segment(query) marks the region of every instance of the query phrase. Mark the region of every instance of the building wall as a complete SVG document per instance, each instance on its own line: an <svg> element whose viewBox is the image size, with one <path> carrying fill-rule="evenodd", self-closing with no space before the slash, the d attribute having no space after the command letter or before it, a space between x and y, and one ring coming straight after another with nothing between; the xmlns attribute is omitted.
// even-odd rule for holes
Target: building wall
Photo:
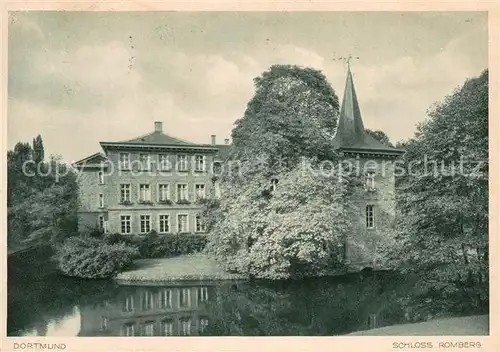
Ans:
<svg viewBox="0 0 500 352"><path fill-rule="evenodd" d="M379 159L375 158L359 158L360 164L362 170L372 169L375 170L375 191L367 191L363 186L354 192L353 197L356 208L352 218L353 230L347 239L346 250L346 259L348 264L355 269L359 270L365 267L373 267L373 257L377 246L382 243L394 224L395 214L395 191L394 162L390 160ZM374 229L367 228L366 223L366 205L374 205Z"/></svg>
<svg viewBox="0 0 500 352"><path fill-rule="evenodd" d="M78 218L78 227L80 231L84 231L88 226L95 227L98 223L98 219L100 215L107 216L107 212L106 208L99 208L99 193L105 195L107 189L105 184L99 184L99 168L84 168L78 171L78 185L79 183L78 192L79 205Z"/></svg>
<svg viewBox="0 0 500 352"><path fill-rule="evenodd" d="M120 233L121 229L120 215L131 215L131 234L140 234L140 215L151 215L151 229L160 233L159 223L158 221L159 215L169 215L170 219L170 233L177 233L177 214L188 214L188 233L197 233L195 227L195 216L200 213L202 209L200 205L187 205L183 206L177 205L167 206L162 205L158 206L145 206L141 209L131 207L117 210L110 210L108 214L109 218L107 226L109 233Z"/></svg>
<svg viewBox="0 0 500 352"><path fill-rule="evenodd" d="M122 151L130 153L131 171L119 170L119 156L120 150L108 152L109 167L104 174L104 185L98 185L98 171L88 173L82 180L82 187L81 191L82 203L81 212L89 211L86 209L95 209L99 202L99 193L104 193L104 210L97 207L97 211L106 211L108 215L107 231L111 233L121 232L120 215L131 215L132 225L132 234L139 233L140 215L152 215L152 229L158 231L158 214L170 214L170 223L171 229L177 229L177 214L188 214L190 232L195 232L195 215L201 211L202 207L195 202L195 184L204 184L207 197L213 194L214 190L210 165L213 161L213 155L205 153L207 172L194 172L194 155L203 153L165 152L160 154L170 154L173 166L177 154L187 154L192 163L189 172L179 172L174 169L168 172L159 170L157 166L159 152L149 152L151 163L151 171L140 171L139 166L139 155L147 151ZM177 183L187 184L188 190L188 200L193 204L176 204ZM152 204L139 204L139 184L150 184ZM158 184L169 184L169 195L174 204L170 205L158 203L159 194L158 189ZM120 184L131 184L131 205L120 204ZM90 215L83 217L88 219Z"/></svg>

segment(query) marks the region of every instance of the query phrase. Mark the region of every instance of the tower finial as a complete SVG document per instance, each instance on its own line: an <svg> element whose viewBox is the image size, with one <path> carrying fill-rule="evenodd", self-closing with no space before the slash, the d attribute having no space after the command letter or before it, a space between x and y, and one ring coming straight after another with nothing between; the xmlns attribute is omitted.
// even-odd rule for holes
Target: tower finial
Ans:
<svg viewBox="0 0 500 352"><path fill-rule="evenodd" d="M334 58L331 60L342 60L346 65L347 63L348 72L350 72L350 63L352 59L357 59L358 61L359 57L358 56L354 57L350 54L346 57L341 56L341 57Z"/></svg>

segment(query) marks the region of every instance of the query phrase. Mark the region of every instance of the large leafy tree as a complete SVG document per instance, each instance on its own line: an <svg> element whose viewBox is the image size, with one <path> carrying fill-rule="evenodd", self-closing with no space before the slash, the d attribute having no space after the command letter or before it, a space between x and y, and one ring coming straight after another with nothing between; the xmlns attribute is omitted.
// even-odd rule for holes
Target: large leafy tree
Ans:
<svg viewBox="0 0 500 352"><path fill-rule="evenodd" d="M383 257L392 265L402 271L415 273L421 290L425 295L427 302L423 307L430 309L438 307L442 311L445 304L451 310L487 309L488 295L488 71L484 71L479 77L467 80L464 85L457 89L429 111L427 120L419 126L415 137L402 145L407 150L404 160L406 173L398 179L398 196L399 222L398 230L392 237L392 246L386 247Z"/></svg>
<svg viewBox="0 0 500 352"><path fill-rule="evenodd" d="M214 207L208 217L212 220L209 224L210 233L207 250L223 263L231 270L262 278L278 279L326 274L329 270L342 267L345 238L350 228L349 218L352 207L348 195L352 188L354 181L347 177L339 177L335 169L320 171L304 163L291 170L284 170L271 180L263 173L255 173L248 177L244 173L233 177L233 179L223 183L224 189L220 207Z"/></svg>
<svg viewBox="0 0 500 352"><path fill-rule="evenodd" d="M20 142L7 154L8 164L8 240L9 250L37 244L56 242L76 232L77 228L76 214L77 208L77 189L76 174L70 165L65 164L60 158L52 156L48 160L44 160L44 150L41 136L37 136L33 141L33 146Z"/></svg>
<svg viewBox="0 0 500 352"><path fill-rule="evenodd" d="M272 166L276 162L294 163L302 156L326 159L332 154L331 141L336 128L339 105L337 95L321 72L311 68L305 68L293 65L273 65L259 77L254 79L256 91L253 97L249 102L243 118L236 121L235 126L232 132L233 152L238 159L245 158L265 157Z"/></svg>
<svg viewBox="0 0 500 352"><path fill-rule="evenodd" d="M390 141L389 137L386 134L386 133L380 130L374 130L366 129L366 132L374 138L387 146L393 147L393 145Z"/></svg>

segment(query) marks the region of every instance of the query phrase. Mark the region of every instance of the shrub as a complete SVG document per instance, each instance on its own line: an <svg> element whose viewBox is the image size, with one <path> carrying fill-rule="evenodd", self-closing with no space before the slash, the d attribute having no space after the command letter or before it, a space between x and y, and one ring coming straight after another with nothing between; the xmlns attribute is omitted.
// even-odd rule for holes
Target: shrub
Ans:
<svg viewBox="0 0 500 352"><path fill-rule="evenodd" d="M159 258L176 256L186 254L190 254L202 251L206 245L207 239L205 235L190 234L174 235L165 235L159 236L155 234L151 234L143 239L139 246L139 252L143 258Z"/></svg>
<svg viewBox="0 0 500 352"><path fill-rule="evenodd" d="M133 237L128 236L117 233L112 233L110 234L105 234L103 237L104 242L108 244L113 244L124 243L129 245L133 245L137 244L138 241L134 241Z"/></svg>
<svg viewBox="0 0 500 352"><path fill-rule="evenodd" d="M123 242L111 244L105 241L89 237L73 237L68 239L60 246L56 250L55 259L59 270L65 275L83 278L109 278L114 276L132 263L135 258L139 256L137 248Z"/></svg>
<svg viewBox="0 0 500 352"><path fill-rule="evenodd" d="M85 235L89 237L100 238L102 237L104 233L103 229L98 226L87 226L87 228L85 232Z"/></svg>

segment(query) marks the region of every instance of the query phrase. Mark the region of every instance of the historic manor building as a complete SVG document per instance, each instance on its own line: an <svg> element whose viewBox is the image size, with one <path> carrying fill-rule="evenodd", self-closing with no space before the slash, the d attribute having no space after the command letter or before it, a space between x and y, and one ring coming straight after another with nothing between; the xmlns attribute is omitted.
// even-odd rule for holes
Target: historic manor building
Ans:
<svg viewBox="0 0 500 352"><path fill-rule="evenodd" d="M213 135L211 144L195 144L175 138L163 133L161 122L155 122L155 132L128 141L100 143L104 153L97 153L74 164L80 171L80 191L79 228L99 226L111 233L132 234L146 234L153 230L160 234L173 233L204 233L205 229L200 216L201 207L200 200L207 197L218 197L220 190L217 182L213 177L213 166L223 161L229 146L228 139L224 145L217 145ZM340 152L346 159L359 164L365 175L365 187L358 189L354 196L354 202L359 210L352 220L354 230L345 240L345 260L353 268L373 267L372 259L374 250L393 225L395 214L395 192L394 161L403 151L383 144L366 133L363 123L351 72L349 68L336 134L332 147Z"/></svg>
<svg viewBox="0 0 500 352"><path fill-rule="evenodd" d="M159 234L176 233L204 233L205 229L200 215L202 199L213 196L217 197L220 191L217 182L213 177L213 166L220 162L228 149L229 142L223 145L217 145L213 134L211 144L195 144L175 138L163 133L162 122L156 121L154 132L131 140L116 142L100 142L104 153L97 153L73 164L79 171L79 229L101 227L105 232L129 235L147 234L154 230Z"/></svg>

